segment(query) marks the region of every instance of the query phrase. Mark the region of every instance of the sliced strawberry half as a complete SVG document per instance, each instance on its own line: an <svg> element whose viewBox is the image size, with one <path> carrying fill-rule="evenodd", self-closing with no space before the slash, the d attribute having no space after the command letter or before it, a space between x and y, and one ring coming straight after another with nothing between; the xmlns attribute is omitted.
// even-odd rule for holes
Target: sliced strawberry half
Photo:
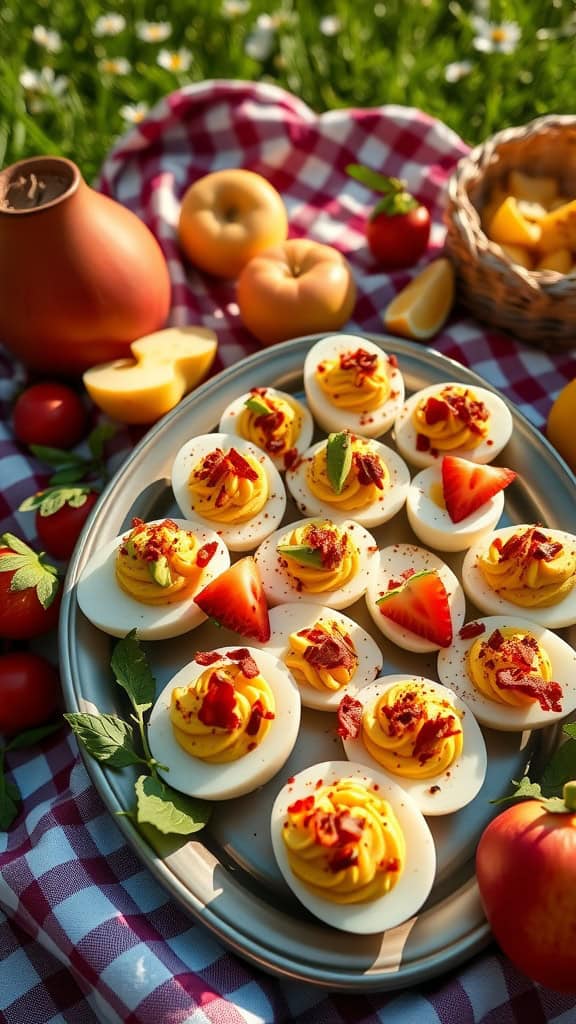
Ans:
<svg viewBox="0 0 576 1024"><path fill-rule="evenodd" d="M444 499L449 516L454 523L460 522L487 502L495 495L508 486L516 478L517 473L511 469L489 465L481 465L459 457L447 455L442 459L442 482Z"/></svg>
<svg viewBox="0 0 576 1024"><path fill-rule="evenodd" d="M377 602L382 614L399 626L441 647L448 647L452 642L453 630L447 591L437 572L430 570L414 573L400 585L386 593Z"/></svg>
<svg viewBox="0 0 576 1024"><path fill-rule="evenodd" d="M213 580L195 596L194 600L204 613L222 625L238 633L242 636L264 642L270 639L270 624L267 604L256 562L251 555L239 560Z"/></svg>

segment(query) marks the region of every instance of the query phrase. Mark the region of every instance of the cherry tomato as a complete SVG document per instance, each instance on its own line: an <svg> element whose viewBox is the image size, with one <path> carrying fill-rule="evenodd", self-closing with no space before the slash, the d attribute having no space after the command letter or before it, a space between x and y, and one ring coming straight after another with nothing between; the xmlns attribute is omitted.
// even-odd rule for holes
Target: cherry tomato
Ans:
<svg viewBox="0 0 576 1024"><path fill-rule="evenodd" d="M25 651L0 655L0 733L9 736L43 724L52 716L59 706L61 693L59 676L55 667L42 656L34 653Z"/></svg>
<svg viewBox="0 0 576 1024"><path fill-rule="evenodd" d="M66 503L55 512L49 515L41 515L40 510L36 512L35 523L36 529L42 548L55 558L62 560L68 560L71 556L78 538L87 519L99 496L96 492L91 491L86 494L84 503L77 507Z"/></svg>
<svg viewBox="0 0 576 1024"><path fill-rule="evenodd" d="M44 569L36 554L30 549L30 562L36 574L24 589L13 589L13 578L16 571L10 568L0 570L0 637L10 639L30 639L57 627L61 598L61 587L55 572ZM36 588L43 571L46 575L46 587L57 591L53 600L45 608L40 600ZM0 549L0 559L15 557L17 553L11 547L3 546Z"/></svg>
<svg viewBox="0 0 576 1024"><path fill-rule="evenodd" d="M51 380L32 385L21 393L15 403L13 410L13 428L16 438L22 443L27 445L36 444L65 449L73 448L86 434L88 420L86 410L78 393L66 385Z"/></svg>
<svg viewBox="0 0 576 1024"><path fill-rule="evenodd" d="M382 267L389 270L409 267L415 264L426 251L429 239L431 222L429 212L426 207L419 205L404 213L391 215L380 212L368 220L365 231L368 244L372 253Z"/></svg>

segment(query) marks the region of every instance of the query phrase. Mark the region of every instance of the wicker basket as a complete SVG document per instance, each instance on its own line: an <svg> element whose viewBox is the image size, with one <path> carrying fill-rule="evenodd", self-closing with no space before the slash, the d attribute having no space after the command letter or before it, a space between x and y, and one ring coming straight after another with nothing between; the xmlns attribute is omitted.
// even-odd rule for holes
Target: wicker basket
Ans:
<svg viewBox="0 0 576 1024"><path fill-rule="evenodd" d="M515 169L534 175L553 175L557 177L562 194L576 199L576 116L543 116L524 126L510 128L497 133L460 161L449 183L445 220L447 228L446 249L455 266L459 300L481 321L548 350L569 349L576 346L576 273L562 275L554 271L531 271L511 261L497 244L490 241L482 230L480 214L491 190L499 181L503 183L509 171Z"/></svg>

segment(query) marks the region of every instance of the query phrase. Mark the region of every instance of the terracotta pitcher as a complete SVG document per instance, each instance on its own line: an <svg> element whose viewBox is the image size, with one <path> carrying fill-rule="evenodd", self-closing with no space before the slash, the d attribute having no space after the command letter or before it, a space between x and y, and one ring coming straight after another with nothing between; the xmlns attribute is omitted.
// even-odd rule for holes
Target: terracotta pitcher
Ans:
<svg viewBox="0 0 576 1024"><path fill-rule="evenodd" d="M66 158L43 156L23 160L0 172L0 342L33 371L76 376L91 365L130 355L130 342L163 326L170 307L170 282L167 265L159 245L147 226L127 208L89 187L75 164Z"/></svg>

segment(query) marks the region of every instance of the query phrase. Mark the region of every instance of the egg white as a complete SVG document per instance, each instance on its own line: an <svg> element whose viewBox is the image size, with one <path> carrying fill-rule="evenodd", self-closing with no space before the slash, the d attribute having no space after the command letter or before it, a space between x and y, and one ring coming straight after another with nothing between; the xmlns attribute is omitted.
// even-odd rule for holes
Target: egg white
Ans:
<svg viewBox="0 0 576 1024"><path fill-rule="evenodd" d="M295 744L299 729L301 708L299 691L290 673L273 655L256 648L240 646L254 658L261 673L273 692L276 704L275 717L268 732L260 744L241 758L225 764L210 764L187 753L176 741L169 715L171 695L174 688L189 685L207 669L192 660L172 678L159 695L151 712L148 728L148 740L152 756L169 770L158 769L160 774L170 786L193 797L216 801L236 798L253 791L263 785L283 767ZM217 648L221 655L238 650L238 645Z"/></svg>
<svg viewBox="0 0 576 1024"><path fill-rule="evenodd" d="M457 811L472 801L481 789L486 775L487 755L485 741L479 726L470 708L455 692L439 683L421 676L395 674L383 676L356 693L355 697L365 707L372 705L380 696L397 683L412 681L424 685L452 704L462 715L463 748L461 756L450 765L449 769L436 776L423 779L404 778L389 771L373 758L362 741L362 737L342 739L346 755L352 761L379 770L412 796L421 812L426 816L444 815Z"/></svg>
<svg viewBox="0 0 576 1024"><path fill-rule="evenodd" d="M415 545L400 543L388 546L379 552L379 568L369 579L366 595L366 604L373 620L383 634L394 643L406 650L417 653L423 653L438 650L438 645L412 632L401 627L383 615L377 602L388 590L388 580L397 580L405 570L412 568L417 572L428 570L436 570L447 592L454 636L465 621L465 595L459 580L449 567L437 556L431 552Z"/></svg>
<svg viewBox="0 0 576 1024"><path fill-rule="evenodd" d="M503 598L488 586L478 566L478 560L488 549L493 540L498 537L504 543L514 534L527 528L526 523L502 528L485 535L469 549L464 558L462 569L462 579L465 591L471 602L482 612L489 615L523 615L532 621L550 629L562 628L576 623L576 586L556 605L539 608L523 608ZM542 527L542 531L553 540L558 541L576 551L576 536L564 531Z"/></svg>
<svg viewBox="0 0 576 1024"><path fill-rule="evenodd" d="M390 398L377 410L359 412L338 408L331 403L316 381L316 368L322 361L361 348L385 361L390 358L380 347L365 337L348 334L329 335L316 343L307 354L304 364L304 386L308 404L318 424L328 432L335 432L345 429L349 429L366 437L379 437L391 428L404 402L405 390L404 379L397 365L389 365L389 376L391 388Z"/></svg>
<svg viewBox="0 0 576 1024"><path fill-rule="evenodd" d="M350 606L364 594L372 573L376 570L378 554L377 544L373 536L363 527L351 519L342 521L337 526L347 532L360 553L359 571L356 576L337 589L317 594L313 594L297 590L293 585L289 575L283 565L283 560L276 550L277 546L288 543L292 530L315 520L314 517L295 521L277 530L258 547L254 554L267 600L271 606L291 602L307 602L321 605L328 604L332 608L338 610Z"/></svg>
<svg viewBox="0 0 576 1024"><path fill-rule="evenodd" d="M240 552L252 550L280 524L286 508L286 494L282 478L268 455L256 446L237 436L221 433L211 433L193 438L180 448L175 457L172 469L171 480L175 499L183 515L190 520L207 525L217 532L231 551ZM233 447L241 454L251 456L264 467L268 482L270 495L262 510L251 519L243 523L229 524L205 519L194 509L188 485L188 480L193 469L204 457L217 448L228 451Z"/></svg>
<svg viewBox="0 0 576 1024"><path fill-rule="evenodd" d="M357 690L376 678L382 667L382 655L378 646L372 636L352 619L343 613L335 611L331 607L310 603L292 603L278 605L270 609L269 616L271 632L270 640L264 645L266 650L277 657L281 662L289 649L289 638L290 634L313 626L320 619L336 621L352 638L358 658L358 666L350 682L335 691L325 690L318 690L306 683L297 683L301 696L303 706L322 711L336 711L344 694L355 695Z"/></svg>
<svg viewBox="0 0 576 1024"><path fill-rule="evenodd" d="M143 604L122 591L115 578L115 563L117 550L124 542L131 529L127 529L124 533L111 540L91 556L78 581L76 590L78 603L82 612L97 628L115 637L125 637L131 630L136 629L138 637L144 640L161 640L182 635L205 621L207 617L195 603L192 595L182 601L162 606L154 606ZM219 536L212 530L195 522L179 519L171 519L182 529L194 533L201 545L217 542L216 552L199 577L198 592L230 566L229 551ZM164 519L152 521L160 524Z"/></svg>
<svg viewBox="0 0 576 1024"><path fill-rule="evenodd" d="M331 926L356 934L373 934L389 930L409 919L418 912L428 897L434 881L436 869L436 854L433 838L428 825L412 797L382 772L347 761L329 761L310 766L291 779L279 793L273 805L271 817L271 835L274 854L279 868L287 884L298 899L313 915ZM406 840L406 861L403 873L392 890L378 899L364 903L341 905L319 897L294 875L290 867L282 835L282 827L290 804L297 799L304 798L315 791L318 781L328 785L345 778L355 778L367 785L377 785L379 796L389 801L398 819Z"/></svg>
<svg viewBox="0 0 576 1024"><path fill-rule="evenodd" d="M498 492L478 509L457 523L453 522L446 508L441 508L430 496L433 485L442 485L441 466L435 465L420 471L412 479L406 501L406 510L408 521L414 533L422 543L441 551L455 552L465 550L487 533L495 528L503 513L505 500L503 491Z"/></svg>
<svg viewBox="0 0 576 1024"><path fill-rule="evenodd" d="M311 444L314 430L314 421L308 408L293 395L271 387L266 387L266 393L271 399L278 398L282 399L298 410L301 417L301 430L294 446L300 456ZM245 411L245 403L249 398L254 397L250 391L231 401L222 414L218 428L221 433L225 433L239 437L243 437L238 428L240 415ZM277 455L267 452L279 472L285 469L284 454Z"/></svg>
<svg viewBox="0 0 576 1024"><path fill-rule="evenodd" d="M509 409L502 398L493 392L480 386L472 385L470 389L478 400L482 401L489 411L490 419L489 434L473 449L458 448L451 450L449 454L480 464L490 463L503 449L510 439L513 428L513 420ZM412 421L413 412L421 400L438 395L447 386L463 387L457 382L446 382L426 387L411 395L404 403L395 421L393 435L400 454L412 465L422 468L438 463L447 452L443 451L419 451L417 447L417 431Z"/></svg>
<svg viewBox="0 0 576 1024"><path fill-rule="evenodd" d="M296 503L300 512L309 517L325 517L337 522L352 516L356 522L368 528L373 528L386 522L399 512L405 503L410 483L410 473L406 464L394 450L375 440L370 441L370 451L379 457L386 466L390 475L389 486L370 505L352 512L339 511L337 506L326 503L318 499L310 490L307 480L307 473L309 465L317 453L326 447L328 440L324 440L309 448L295 466L286 472L286 484Z"/></svg>
<svg viewBox="0 0 576 1024"><path fill-rule="evenodd" d="M513 732L541 728L555 723L572 713L576 708L576 652L556 634L532 620L512 615L508 616L490 616L472 620L476 623L483 623L486 628L480 638L487 639L494 630L508 627L530 631L547 652L552 666L552 679L561 684L563 692L561 712L544 711L537 701L523 707L515 707L492 701L477 690L468 675L466 665L468 652L478 638L477 636L467 638L457 635L450 648L439 651L437 669L439 677L445 685L450 687L466 701L478 721L485 726L496 730Z"/></svg>

